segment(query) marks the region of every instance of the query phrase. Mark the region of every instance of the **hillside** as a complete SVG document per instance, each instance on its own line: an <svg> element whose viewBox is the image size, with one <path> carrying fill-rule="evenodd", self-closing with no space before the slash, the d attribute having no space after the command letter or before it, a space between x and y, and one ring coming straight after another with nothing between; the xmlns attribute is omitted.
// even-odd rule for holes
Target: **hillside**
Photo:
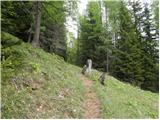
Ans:
<svg viewBox="0 0 160 120"><path fill-rule="evenodd" d="M159 111L159 96L157 93L153 93L149 91L145 91L140 89L140 88L129 85L131 84L124 83L118 80L111 76L106 76L105 86L100 85L97 81L97 76L101 75L100 74L100 72L93 70L92 74L90 77L90 79L94 81L93 88L93 89L96 93L100 101L102 110L101 115L103 118L107 118L109 119L114 118L129 119L135 119L154 118L158 118Z"/></svg>
<svg viewBox="0 0 160 120"><path fill-rule="evenodd" d="M2 41L10 41L10 43L16 44L11 46L4 49L2 48L2 55L5 54L6 59L2 61L2 118L81 118L82 112L81 103L83 99L83 87L80 80L79 81L78 75L80 72L80 68L65 63L63 59L58 56L54 54L50 54L45 52L41 49L37 49L33 48L30 44L23 43L19 44L15 40L19 39L7 34L2 34ZM15 85L11 83L13 83L13 79L15 79L18 90L16 90Z"/></svg>
<svg viewBox="0 0 160 120"><path fill-rule="evenodd" d="M60 57L54 54L47 53L39 48L34 48L29 44L21 42L18 38L6 33L2 33L2 67L1 94L1 118L83 118L85 112L85 108L83 106L83 101L85 101L84 93L87 88L83 84L80 73L81 72L81 68L67 63ZM105 86L100 85L97 80L100 74L101 73L93 69L92 76L86 76L92 83L91 89L96 95L99 100L100 104L100 118L158 118L158 94L147 91L140 90L139 88L123 83L110 76L106 76Z"/></svg>

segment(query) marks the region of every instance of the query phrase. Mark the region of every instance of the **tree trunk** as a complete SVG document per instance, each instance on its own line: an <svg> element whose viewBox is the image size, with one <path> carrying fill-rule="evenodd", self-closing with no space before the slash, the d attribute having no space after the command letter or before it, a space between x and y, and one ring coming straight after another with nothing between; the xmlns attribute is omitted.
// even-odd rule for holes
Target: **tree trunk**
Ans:
<svg viewBox="0 0 160 120"><path fill-rule="evenodd" d="M41 2L39 1L37 1L35 5L36 9L35 22L35 30L34 37L32 43L33 46L35 47L39 47L39 42L40 30L41 16Z"/></svg>
<svg viewBox="0 0 160 120"><path fill-rule="evenodd" d="M107 66L106 70L107 68L106 72L108 73L109 71L108 67L109 69L109 64L108 53L107 54Z"/></svg>
<svg viewBox="0 0 160 120"><path fill-rule="evenodd" d="M31 38L32 26L31 26L28 31L29 36L28 39L28 43L32 42L31 41Z"/></svg>

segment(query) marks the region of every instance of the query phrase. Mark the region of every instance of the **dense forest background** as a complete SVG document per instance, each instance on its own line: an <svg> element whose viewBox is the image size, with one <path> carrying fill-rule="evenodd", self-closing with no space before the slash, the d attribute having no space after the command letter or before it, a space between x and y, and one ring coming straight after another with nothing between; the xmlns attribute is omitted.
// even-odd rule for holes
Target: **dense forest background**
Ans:
<svg viewBox="0 0 160 120"><path fill-rule="evenodd" d="M88 58L92 59L93 63L93 68L106 72L122 81L131 83L133 85L138 86L143 89L149 90L155 92L159 92L159 55L158 45L159 35L159 0L154 0L149 3L151 4L143 3L136 1L133 2L129 1L89 1L87 5L87 9L82 15L78 14L78 10L77 5L79 1L18 1L9 1L1 2L1 34L11 34L21 39L25 42L31 43L35 47L39 47L50 53L55 53L63 57L68 62L79 66L83 66ZM69 17L76 21L78 28L78 38L74 37L73 33L67 31L67 23L66 18ZM7 42L2 40L2 61L7 59L7 54L3 55L3 50Z"/></svg>

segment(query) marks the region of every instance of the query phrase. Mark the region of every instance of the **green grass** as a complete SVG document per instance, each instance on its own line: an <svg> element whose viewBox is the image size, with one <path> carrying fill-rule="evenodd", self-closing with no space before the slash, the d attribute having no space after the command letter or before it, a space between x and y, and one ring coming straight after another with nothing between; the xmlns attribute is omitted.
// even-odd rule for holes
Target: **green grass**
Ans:
<svg viewBox="0 0 160 120"><path fill-rule="evenodd" d="M23 43L19 39L7 34L2 35L2 60L1 64L2 68L1 79L1 118L32 118L30 119L37 118L82 118L84 111L82 105L84 98L84 87L79 77L80 72L81 68L75 66L67 63L60 57L54 54L50 54L43 51L42 49L34 48L29 44ZM93 69L92 75L88 76L93 82L93 89L96 93L100 101L101 105L101 118L158 118L158 99L159 95L148 91L144 91L136 87L121 82L110 76L107 76L105 83L105 86L100 85L97 80L101 73ZM59 97L60 93L65 93L64 98ZM13 79L15 79L18 90L13 83Z"/></svg>
<svg viewBox="0 0 160 120"><path fill-rule="evenodd" d="M5 56L2 61L2 70L1 89L2 93L1 100L1 118L81 118L83 114L82 104L83 98L83 87L79 77L78 77L80 72L80 68L74 66L67 63L60 57L54 54L50 54L45 52L41 49L34 49L31 45L24 43L20 45L13 45L2 49L2 54ZM18 89L12 84L12 79L16 79L16 84ZM64 98L58 97L62 93L64 94Z"/></svg>
<svg viewBox="0 0 160 120"><path fill-rule="evenodd" d="M105 86L100 85L98 81L97 80L100 75L100 72L93 70L92 75L88 77L94 81L93 89L96 93L98 98L99 98L101 105L101 114L102 118L121 118L119 119L128 118L133 118L137 119L141 118L145 119L146 118L158 118L158 111L159 107L158 105L159 103L158 98L159 100L159 96L157 93L153 93L149 91L145 91L140 89L141 88L130 86L132 85L123 83L108 75L106 75Z"/></svg>

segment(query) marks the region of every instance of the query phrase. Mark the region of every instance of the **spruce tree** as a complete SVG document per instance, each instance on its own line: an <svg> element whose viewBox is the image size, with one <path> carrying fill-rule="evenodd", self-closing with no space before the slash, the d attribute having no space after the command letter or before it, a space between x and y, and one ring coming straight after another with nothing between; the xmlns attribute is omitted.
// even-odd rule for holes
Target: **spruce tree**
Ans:
<svg viewBox="0 0 160 120"><path fill-rule="evenodd" d="M102 26L101 19L100 7L99 2L89 2L87 8L87 14L83 17L80 18L80 41L81 45L80 49L81 53L80 54L81 58L81 62L83 65L88 57L94 61L93 65L96 67L98 65L97 63L98 59L96 51L97 47L101 42L99 38L99 37L101 33Z"/></svg>
<svg viewBox="0 0 160 120"><path fill-rule="evenodd" d="M152 15L150 12L150 11L147 4L146 3L145 8L143 14L144 19L143 26L143 34L144 32L143 39L143 44L142 48L143 52L143 70L144 68L143 76L145 80L142 86L142 88L147 89L154 91L158 91L159 86L158 71L158 41L156 37L156 29L153 22Z"/></svg>
<svg viewBox="0 0 160 120"><path fill-rule="evenodd" d="M139 45L140 47L140 45L136 37L135 30L135 28L132 22L131 17L131 16L128 9L127 10L126 6L124 2L121 2L120 5L120 10L119 17L120 23L119 27L120 27L119 35L119 39L117 41L116 45L116 49L115 53L116 59L114 62L114 66L115 66L113 71L115 75L119 78L124 81L130 82L136 85L140 86L142 83L143 79L141 76L142 74L141 63L139 60L141 57Z"/></svg>
<svg viewBox="0 0 160 120"><path fill-rule="evenodd" d="M92 2L90 1L88 4L87 10L87 14L85 17L81 17L80 22L80 36L79 40L81 45L80 49L81 53L80 54L81 58L79 58L82 62L80 63L85 64L86 59L88 58L92 59L93 63L93 67L98 68L96 69L104 70L104 66L110 66L109 65L109 61L111 54L111 45L112 47L111 37L108 31L107 32L107 28L102 22L102 16L101 11L100 2L96 1ZM106 68L110 69L108 67Z"/></svg>

